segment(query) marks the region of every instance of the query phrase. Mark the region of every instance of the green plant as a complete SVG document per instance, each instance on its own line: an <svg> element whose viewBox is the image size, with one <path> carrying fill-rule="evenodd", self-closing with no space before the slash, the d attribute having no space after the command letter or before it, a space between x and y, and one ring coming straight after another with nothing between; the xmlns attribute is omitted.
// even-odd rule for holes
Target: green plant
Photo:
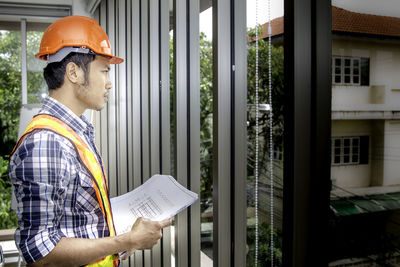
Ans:
<svg viewBox="0 0 400 267"><path fill-rule="evenodd" d="M11 210L11 192L12 188L8 176L8 167L9 161L0 156L0 229L6 229L15 228L17 225L17 217L14 211Z"/></svg>
<svg viewBox="0 0 400 267"><path fill-rule="evenodd" d="M20 37L21 35L19 31L10 31L0 30L0 132L1 136L0 141L0 155L4 157L10 153L17 140L20 110L22 102L21 85L21 42ZM30 66L34 66L38 70L28 72L28 99L30 103L34 102L38 103L40 100L40 94L43 90L44 82L43 75L41 70L42 64L32 57L40 43L42 32L29 31L27 37L27 42L28 58Z"/></svg>
<svg viewBox="0 0 400 267"><path fill-rule="evenodd" d="M271 82L272 86L273 134L273 140L274 146L281 146L283 139L283 112L284 90L284 85L283 46L271 46ZM249 105L247 134L248 138L248 177L254 176L255 150L255 127L256 123L255 110L256 70L256 49L254 43L248 46L247 89L248 94L247 101ZM259 48L258 55L258 88L259 104L269 104L269 76L268 53L268 43L262 39L258 41ZM269 112L260 112L258 121L259 125L259 132L260 144L258 152L260 176L267 171L266 166L269 161ZM254 29L249 31L249 36L254 33Z"/></svg>
<svg viewBox="0 0 400 267"><path fill-rule="evenodd" d="M10 210L11 200L11 185L8 175L8 157L17 140L19 121L19 117L22 100L21 89L21 41L20 37L21 35L19 31L12 31L0 30L0 137L0 229L14 228L17 224L17 218L15 212ZM36 62L29 64L38 67L40 71L28 72L28 89L30 102L39 100L40 93L43 87L44 80L39 65L36 61L32 56L40 43L41 32L35 32L29 31L27 37L28 60L34 60Z"/></svg>
<svg viewBox="0 0 400 267"><path fill-rule="evenodd" d="M258 262L257 266L271 266L271 234L271 228L269 224L263 223L259 225L258 257ZM277 229L273 229L273 234L274 246L273 250L274 258L274 266L278 267L282 265L282 236L281 232ZM247 254L247 261L246 266L251 267L255 266L255 232L255 228L251 227L252 228L248 227L247 236L247 242L249 245L249 250Z"/></svg>

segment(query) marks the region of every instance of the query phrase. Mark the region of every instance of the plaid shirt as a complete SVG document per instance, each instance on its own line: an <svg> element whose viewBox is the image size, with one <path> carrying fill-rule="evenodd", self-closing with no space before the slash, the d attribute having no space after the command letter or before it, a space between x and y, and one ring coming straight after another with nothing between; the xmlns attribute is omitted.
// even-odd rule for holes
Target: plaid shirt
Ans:
<svg viewBox="0 0 400 267"><path fill-rule="evenodd" d="M32 263L47 255L56 245L62 237L87 238L91 239L109 236L108 227L99 205L90 175L78 159L78 155L72 144L65 138L51 131L42 130L33 133L26 137L10 159L10 166L9 173L18 203L17 209L18 221L18 227L15 234L15 242L27 263ZM94 144L94 126L83 116L79 117L66 107L54 99L49 97L45 100L40 114L50 114L65 122L87 143L101 163L100 156Z"/></svg>

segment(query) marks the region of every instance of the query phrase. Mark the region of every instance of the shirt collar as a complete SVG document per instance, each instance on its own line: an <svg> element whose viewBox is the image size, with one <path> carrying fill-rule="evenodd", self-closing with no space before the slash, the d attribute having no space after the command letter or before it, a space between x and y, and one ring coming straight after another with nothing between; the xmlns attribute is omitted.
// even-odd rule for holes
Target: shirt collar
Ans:
<svg viewBox="0 0 400 267"><path fill-rule="evenodd" d="M42 108L38 114L45 114L52 115L66 123L78 134L83 135L85 131L92 132L94 131L94 127L83 114L79 117L67 107L55 99L49 96L47 96L44 100Z"/></svg>

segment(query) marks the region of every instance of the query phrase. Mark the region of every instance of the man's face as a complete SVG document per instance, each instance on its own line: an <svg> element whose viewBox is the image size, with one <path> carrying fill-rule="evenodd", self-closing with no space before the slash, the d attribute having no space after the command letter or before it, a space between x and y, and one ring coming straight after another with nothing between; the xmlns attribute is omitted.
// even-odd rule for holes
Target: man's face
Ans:
<svg viewBox="0 0 400 267"><path fill-rule="evenodd" d="M82 108L86 109L101 110L104 106L108 100L109 90L113 87L109 77L110 66L108 58L101 56L96 56L95 60L90 63L89 68L88 81L85 86L82 84L78 90L76 96L80 103Z"/></svg>

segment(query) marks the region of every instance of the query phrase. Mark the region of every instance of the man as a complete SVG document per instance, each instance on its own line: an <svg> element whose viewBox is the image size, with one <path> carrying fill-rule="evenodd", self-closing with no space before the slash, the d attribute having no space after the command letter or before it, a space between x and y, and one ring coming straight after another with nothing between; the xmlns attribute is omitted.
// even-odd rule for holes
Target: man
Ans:
<svg viewBox="0 0 400 267"><path fill-rule="evenodd" d="M120 64L124 59L113 56L107 35L94 19L78 16L71 16L60 19L52 24L43 35L40 50L37 57L48 62L44 70L44 77L49 88L49 96L45 100L41 111L30 123L14 150L10 159L10 176L18 202L17 212L18 218L18 227L15 234L16 244L29 266L118 266L118 253L128 251L127 256L138 250L152 248L161 237L161 229L170 225L170 220L155 222L139 218L134 224L130 232L116 236L109 199L107 180L103 162L94 142L94 128L82 114L87 109L101 110L107 102L109 91L112 87L109 77L110 64Z"/></svg>

